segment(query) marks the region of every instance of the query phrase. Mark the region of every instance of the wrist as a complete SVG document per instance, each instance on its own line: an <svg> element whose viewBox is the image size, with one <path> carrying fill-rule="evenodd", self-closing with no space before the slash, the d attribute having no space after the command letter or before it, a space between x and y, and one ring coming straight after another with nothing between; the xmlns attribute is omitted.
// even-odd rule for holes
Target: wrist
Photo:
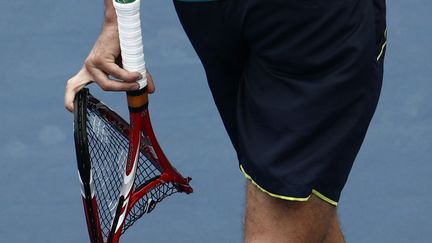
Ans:
<svg viewBox="0 0 432 243"><path fill-rule="evenodd" d="M112 0L106 0L105 3L105 14L104 12L105 17L104 21L104 25L117 25L117 19L115 9L112 3Z"/></svg>
<svg viewBox="0 0 432 243"><path fill-rule="evenodd" d="M117 18L115 12L115 11L110 12L106 11L105 10L105 14L104 25L117 25Z"/></svg>

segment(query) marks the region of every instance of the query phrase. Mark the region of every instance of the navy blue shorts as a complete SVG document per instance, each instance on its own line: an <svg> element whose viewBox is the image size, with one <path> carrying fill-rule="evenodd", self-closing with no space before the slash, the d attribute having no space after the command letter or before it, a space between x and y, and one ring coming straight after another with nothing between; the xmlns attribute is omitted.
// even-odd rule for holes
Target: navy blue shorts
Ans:
<svg viewBox="0 0 432 243"><path fill-rule="evenodd" d="M177 12L184 29L203 64L212 94L224 124L237 153L241 169L247 178L269 195L286 200L305 201L313 194L336 206L377 105L383 78L383 62L386 43L385 0L234 0L214 1L174 0Z"/></svg>

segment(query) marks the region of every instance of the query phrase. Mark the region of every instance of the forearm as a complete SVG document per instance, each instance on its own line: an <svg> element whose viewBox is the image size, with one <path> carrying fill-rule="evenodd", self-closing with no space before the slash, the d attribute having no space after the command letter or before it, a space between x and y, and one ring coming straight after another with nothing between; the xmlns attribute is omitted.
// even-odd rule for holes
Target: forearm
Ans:
<svg viewBox="0 0 432 243"><path fill-rule="evenodd" d="M117 24L116 19L116 15L112 0L104 0L105 4L105 17L104 24L106 25Z"/></svg>

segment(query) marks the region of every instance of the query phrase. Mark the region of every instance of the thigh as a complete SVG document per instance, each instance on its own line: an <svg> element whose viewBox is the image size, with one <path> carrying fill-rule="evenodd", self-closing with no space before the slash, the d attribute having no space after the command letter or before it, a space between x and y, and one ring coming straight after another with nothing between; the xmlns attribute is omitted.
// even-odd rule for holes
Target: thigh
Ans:
<svg viewBox="0 0 432 243"><path fill-rule="evenodd" d="M376 57L375 9L372 1L352 0L332 0L324 2L317 0L300 1L294 0L250 0L239 3L232 8L242 14L232 14L241 18L245 38L251 50L239 92L238 124L242 167L247 176L269 194L283 199L305 201L313 193L331 204L336 205L353 163L362 143L378 101L382 77L378 76Z"/></svg>
<svg viewBox="0 0 432 243"><path fill-rule="evenodd" d="M212 93L215 102L227 131L234 146L238 151L237 120L237 105L239 85L244 68L245 59L247 55L247 50L242 40L241 34L233 30L226 18L223 1L179 1L175 0L174 2L178 16L184 29L203 65L207 76L208 83Z"/></svg>

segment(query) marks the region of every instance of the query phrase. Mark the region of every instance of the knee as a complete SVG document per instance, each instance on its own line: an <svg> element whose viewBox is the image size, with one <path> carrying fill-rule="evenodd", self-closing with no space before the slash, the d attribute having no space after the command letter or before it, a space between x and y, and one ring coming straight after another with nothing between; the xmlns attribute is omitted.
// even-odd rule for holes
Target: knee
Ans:
<svg viewBox="0 0 432 243"><path fill-rule="evenodd" d="M262 191L250 182L248 182L247 189L247 201L245 221L245 242L322 242L325 238L336 215L336 208L313 195L305 202L292 201L275 198Z"/></svg>

